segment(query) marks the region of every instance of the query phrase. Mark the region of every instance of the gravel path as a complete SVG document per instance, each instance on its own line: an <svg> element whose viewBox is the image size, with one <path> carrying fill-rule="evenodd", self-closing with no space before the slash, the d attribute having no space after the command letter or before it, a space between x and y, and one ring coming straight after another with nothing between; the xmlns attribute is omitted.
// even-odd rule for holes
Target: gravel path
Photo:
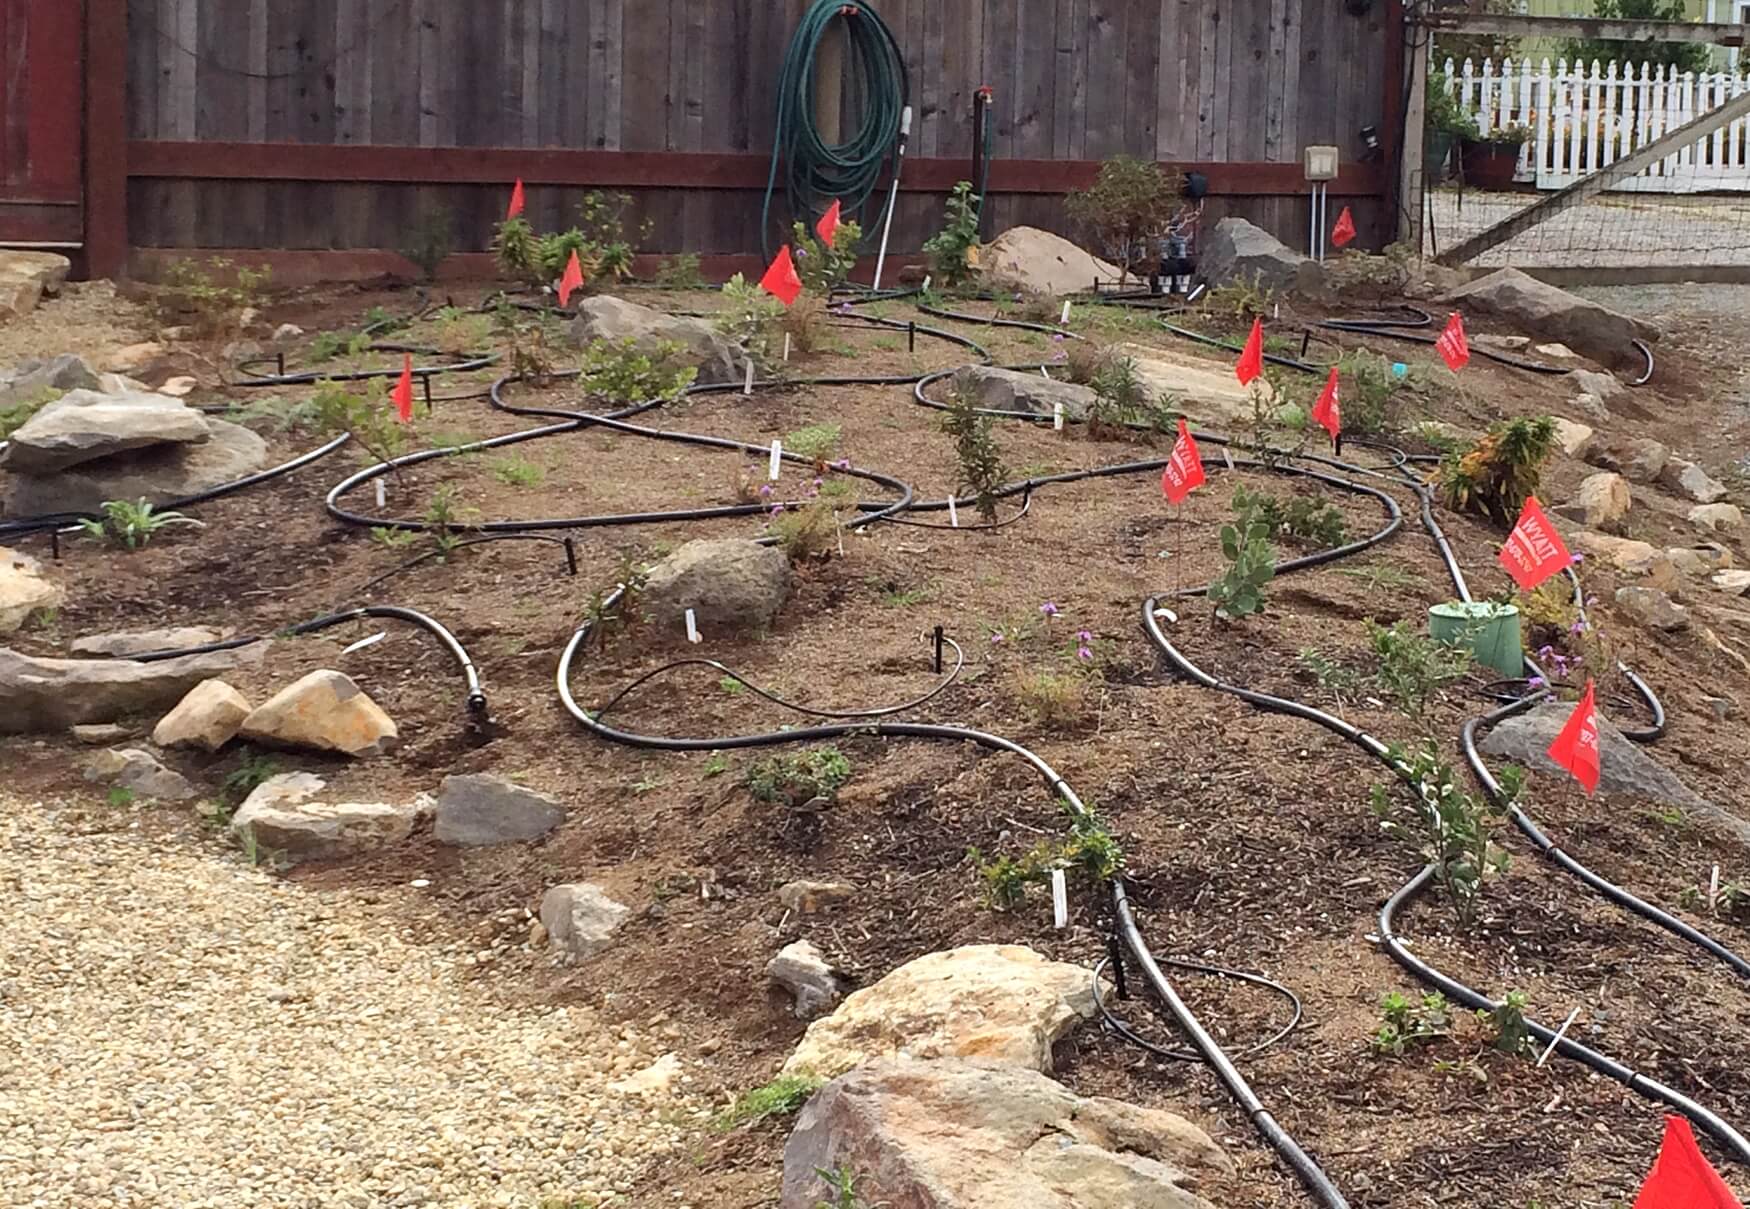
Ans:
<svg viewBox="0 0 1750 1209"><path fill-rule="evenodd" d="M631 1191L630 1174L645 1156L674 1144L701 1107L666 1099L653 1104L608 1090L612 1078L649 1063L663 1049L657 1038L601 1028L587 1008L502 1005L483 982L462 978L474 955L469 945L422 947L400 939L381 894L311 892L250 868L230 852L180 839L148 841L135 830L93 831L78 811L0 798L0 1201L9 1206L300 1206L590 1206Z"/></svg>

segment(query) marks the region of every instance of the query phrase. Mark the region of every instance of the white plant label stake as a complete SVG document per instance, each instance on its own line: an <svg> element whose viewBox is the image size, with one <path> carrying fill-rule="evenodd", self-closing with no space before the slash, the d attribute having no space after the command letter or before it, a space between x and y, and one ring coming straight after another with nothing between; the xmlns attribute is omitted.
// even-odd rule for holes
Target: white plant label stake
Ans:
<svg viewBox="0 0 1750 1209"><path fill-rule="evenodd" d="M947 501L951 527L958 528L958 517L955 497L950 493Z"/></svg>
<svg viewBox="0 0 1750 1209"><path fill-rule="evenodd" d="M357 641L344 648L341 653L343 656L369 647L386 639L387 635L386 631L380 631Z"/></svg>
<svg viewBox="0 0 1750 1209"><path fill-rule="evenodd" d="M744 396L750 396L752 392L754 381L755 368L752 359L747 360L744 384Z"/></svg>
<svg viewBox="0 0 1750 1209"><path fill-rule="evenodd" d="M1054 916L1054 927L1060 930L1066 927L1068 922L1066 879L1064 869L1053 869L1051 878Z"/></svg>
<svg viewBox="0 0 1750 1209"><path fill-rule="evenodd" d="M386 506L386 492L384 480L380 477L374 480L375 486L376 505L380 510Z"/></svg>
<svg viewBox="0 0 1750 1209"><path fill-rule="evenodd" d="M1540 1057L1536 1065L1541 1068L1555 1050L1580 1013L1580 1008L1576 1007L1571 1011L1561 1027L1557 1032L1549 1045Z"/></svg>
<svg viewBox="0 0 1750 1209"><path fill-rule="evenodd" d="M1067 299L1063 305L1060 322L1060 326L1066 326L1070 318L1071 303Z"/></svg>
<svg viewBox="0 0 1750 1209"><path fill-rule="evenodd" d="M923 280L920 292L927 293L930 289L932 280L932 276L926 276Z"/></svg>
<svg viewBox="0 0 1750 1209"><path fill-rule="evenodd" d="M1062 401L1058 401L1053 403L1053 422L1054 430L1062 432L1064 428L1064 413Z"/></svg>
<svg viewBox="0 0 1750 1209"><path fill-rule="evenodd" d="M1041 365L1040 370L1042 377L1049 381L1053 380L1048 372L1047 368Z"/></svg>
<svg viewBox="0 0 1750 1209"><path fill-rule="evenodd" d="M1709 900L1710 910L1717 910L1720 879L1720 869L1719 864L1713 865L1710 881Z"/></svg>
<svg viewBox="0 0 1750 1209"><path fill-rule="evenodd" d="M685 622L688 641L694 644L701 642L701 636L697 630L695 611L689 607L685 612Z"/></svg>
<svg viewBox="0 0 1750 1209"><path fill-rule="evenodd" d="M781 472L782 453L781 440L774 440L771 447L768 474L770 481L776 481L780 478Z"/></svg>
<svg viewBox="0 0 1750 1209"><path fill-rule="evenodd" d="M787 332L784 339L783 359L786 363L790 360L791 348L791 335Z"/></svg>
<svg viewBox="0 0 1750 1209"><path fill-rule="evenodd" d="M1225 445L1221 447L1224 461L1228 470L1232 472L1235 468L1229 452Z"/></svg>

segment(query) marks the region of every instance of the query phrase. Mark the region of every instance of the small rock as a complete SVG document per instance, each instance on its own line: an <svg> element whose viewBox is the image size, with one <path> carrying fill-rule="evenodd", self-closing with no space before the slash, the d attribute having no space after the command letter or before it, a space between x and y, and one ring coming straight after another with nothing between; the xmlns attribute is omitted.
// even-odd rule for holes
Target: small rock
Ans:
<svg viewBox="0 0 1750 1209"><path fill-rule="evenodd" d="M1556 508L1558 515L1581 523L1589 529L1602 530L1619 530L1632 507L1632 497L1628 483L1623 477L1614 473L1604 472L1589 476L1581 482L1572 499Z"/></svg>
<svg viewBox="0 0 1750 1209"><path fill-rule="evenodd" d="M1589 556L1602 558L1617 570L1649 579L1652 585L1666 591L1676 591L1681 581L1675 567L1665 552L1645 542L1584 530L1574 532L1570 540L1571 547Z"/></svg>
<svg viewBox="0 0 1750 1209"><path fill-rule="evenodd" d="M1644 627L1664 632L1673 632L1687 628L1690 623L1689 611L1671 600L1667 594L1657 589L1637 586L1624 586L1615 592L1615 605Z"/></svg>
<svg viewBox="0 0 1750 1209"><path fill-rule="evenodd" d="M1579 392L1570 402L1573 407L1593 419L1601 422L1610 420L1613 416L1597 396L1586 392Z"/></svg>
<svg viewBox="0 0 1750 1209"><path fill-rule="evenodd" d="M232 818L231 831L239 837L251 832L258 847L281 853L289 860L330 859L360 853L403 841L411 834L420 813L419 803L396 805L380 803L329 803L316 800L327 784L314 774L295 772L276 775L258 785Z"/></svg>
<svg viewBox="0 0 1750 1209"><path fill-rule="evenodd" d="M99 376L85 359L75 354L64 354L48 359L30 359L20 363L0 380L0 408L22 403L40 403L46 398L76 390L100 390L102 385Z"/></svg>
<svg viewBox="0 0 1750 1209"><path fill-rule="evenodd" d="M253 710L244 721L239 733L246 739L274 745L340 753L356 757L385 753L399 743L398 729L389 716L344 673L326 669L310 673Z"/></svg>
<svg viewBox="0 0 1750 1209"><path fill-rule="evenodd" d="M305 334L304 329L294 323L283 323L276 328L272 338L275 343L283 343L299 339Z"/></svg>
<svg viewBox="0 0 1750 1209"><path fill-rule="evenodd" d="M832 904L852 900L856 894L856 888L848 883L796 880L782 886L778 891L778 898L787 911L803 915L812 914Z"/></svg>
<svg viewBox="0 0 1750 1209"><path fill-rule="evenodd" d="M1686 517L1690 522L1700 528L1712 531L1729 531L1741 528L1743 524L1743 516L1741 510L1734 505L1723 503L1716 503L1699 506L1690 510Z"/></svg>
<svg viewBox="0 0 1750 1209"><path fill-rule="evenodd" d="M1576 357L1574 351L1558 341L1537 345L1535 351L1543 357L1555 359L1572 359Z"/></svg>
<svg viewBox="0 0 1750 1209"><path fill-rule="evenodd" d="M1750 570L1721 570L1710 577L1710 583L1721 591L1734 595L1743 595L1750 590Z"/></svg>
<svg viewBox="0 0 1750 1209"><path fill-rule="evenodd" d="M1719 721L1727 721L1736 715L1738 711L1736 702L1729 698L1703 695L1702 700Z"/></svg>
<svg viewBox="0 0 1750 1209"><path fill-rule="evenodd" d="M780 550L743 539L703 539L688 541L651 568L641 600L647 615L661 633L684 636L684 613L691 607L701 633L718 634L765 630L774 622L790 594L792 575L789 561Z"/></svg>
<svg viewBox="0 0 1750 1209"><path fill-rule="evenodd" d="M82 636L71 642L70 649L77 654L127 658L148 653L179 650L211 644L223 639L219 631L201 627L177 627L172 628L106 633Z"/></svg>
<svg viewBox="0 0 1750 1209"><path fill-rule="evenodd" d="M1656 481L1669 459L1669 447L1649 439L1619 438L1614 440L1595 440L1586 450L1586 461L1605 470L1620 473L1633 483L1651 483Z"/></svg>
<svg viewBox="0 0 1750 1209"><path fill-rule="evenodd" d="M41 565L36 559L5 547L0 547L0 634L14 634L36 611L58 609L65 601L65 589L44 577Z"/></svg>
<svg viewBox="0 0 1750 1209"><path fill-rule="evenodd" d="M645 1097L656 1097L669 1093L682 1072L681 1063L677 1055L671 1052L663 1055L649 1066L610 1083L608 1089L622 1095L635 1095Z"/></svg>
<svg viewBox="0 0 1750 1209"><path fill-rule="evenodd" d="M117 743L132 736L135 731L130 727L115 723L78 725L70 727L70 735L77 742L91 746L99 746Z"/></svg>
<svg viewBox="0 0 1750 1209"><path fill-rule="evenodd" d="M239 691L224 681L216 678L204 681L191 690L174 708L159 721L152 734L152 742L161 747L197 747L210 752L217 752L236 735L251 711L250 703Z"/></svg>
<svg viewBox="0 0 1750 1209"><path fill-rule="evenodd" d="M1470 341L1474 344L1503 351L1514 352L1525 350L1530 344L1530 338L1522 335L1501 335L1489 333L1477 333L1470 336Z"/></svg>
<svg viewBox="0 0 1750 1209"><path fill-rule="evenodd" d="M577 305L577 313L568 333L572 343L582 349L599 342L617 344L630 339L639 351L653 357L665 345L678 345L681 351L676 355L680 364L697 367L697 383L704 385L742 382L748 357L740 345L726 338L707 320L669 315L661 310L605 295L585 299Z"/></svg>
<svg viewBox="0 0 1750 1209"><path fill-rule="evenodd" d="M71 271L71 262L67 257L56 254L18 250L0 250L0 320L23 316L34 310L44 295L57 293Z"/></svg>
<svg viewBox="0 0 1750 1209"><path fill-rule="evenodd" d="M168 379L163 385L158 388L158 393L175 398L186 397L199 387L199 381L195 377L183 375Z"/></svg>
<svg viewBox="0 0 1750 1209"><path fill-rule="evenodd" d="M1560 418L1555 418L1556 441L1566 456L1579 458L1596 431L1592 427Z"/></svg>
<svg viewBox="0 0 1750 1209"><path fill-rule="evenodd" d="M599 884L585 882L558 885L547 890L542 899L540 917L553 946L564 951L572 960L584 958L603 950L629 913L629 908L611 898Z"/></svg>
<svg viewBox="0 0 1750 1209"><path fill-rule="evenodd" d="M544 836L565 819L565 811L555 799L491 774L448 775L443 781L437 798L434 836L439 842L461 846L478 846L531 841Z"/></svg>
<svg viewBox="0 0 1750 1209"><path fill-rule="evenodd" d="M1713 504L1723 499L1727 493L1725 486L1711 477L1700 467L1693 463L1673 458L1666 463L1659 475L1659 483L1674 493L1703 505Z"/></svg>
<svg viewBox="0 0 1750 1209"><path fill-rule="evenodd" d="M142 797L175 802L188 800L199 795L199 790L184 777L163 765L149 753L139 749L112 749L99 753L84 765L82 773L86 780L106 783L130 790Z"/></svg>
<svg viewBox="0 0 1750 1209"><path fill-rule="evenodd" d="M138 377L146 374L167 355L167 350L163 344L156 342L142 342L126 346L111 354L103 363L103 368L106 372L129 375Z"/></svg>
<svg viewBox="0 0 1750 1209"><path fill-rule="evenodd" d="M767 964L766 973L771 982L787 991L793 998L793 1013L800 1020L814 1020L836 1006L843 997L844 990L841 978L815 946L806 940L800 940L786 946Z"/></svg>
<svg viewBox="0 0 1750 1209"><path fill-rule="evenodd" d="M1695 578L1702 578L1721 570L1731 568L1735 562L1731 552L1717 543L1699 547L1668 547L1665 553L1680 574Z"/></svg>
<svg viewBox="0 0 1750 1209"><path fill-rule="evenodd" d="M1618 397L1627 394L1627 389L1613 373L1606 371L1578 370L1570 378L1580 392L1592 395L1606 405Z"/></svg>

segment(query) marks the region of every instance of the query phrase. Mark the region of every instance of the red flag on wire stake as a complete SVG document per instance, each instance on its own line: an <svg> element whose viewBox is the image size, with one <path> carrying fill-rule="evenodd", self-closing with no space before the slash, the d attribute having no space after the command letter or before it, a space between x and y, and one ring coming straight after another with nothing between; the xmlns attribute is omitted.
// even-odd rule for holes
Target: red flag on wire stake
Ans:
<svg viewBox="0 0 1750 1209"><path fill-rule="evenodd" d="M514 219L524 212L526 202L523 181L519 178L515 182L506 215L506 220Z"/></svg>
<svg viewBox="0 0 1750 1209"><path fill-rule="evenodd" d="M1634 1205L1634 1209L1742 1209L1741 1204L1697 1147L1689 1121L1681 1116L1669 1115L1660 1154Z"/></svg>
<svg viewBox="0 0 1750 1209"><path fill-rule="evenodd" d="M1253 327L1235 370L1238 380L1242 386L1247 386L1261 375L1263 370L1263 334L1261 318L1255 318Z"/></svg>
<svg viewBox="0 0 1750 1209"><path fill-rule="evenodd" d="M1498 561L1522 590L1529 591L1571 564L1573 559L1560 534L1534 497L1528 497L1517 523L1499 552Z"/></svg>
<svg viewBox="0 0 1750 1209"><path fill-rule="evenodd" d="M1357 232L1350 207L1345 206L1342 210L1331 234L1332 243L1339 248L1343 248L1356 237Z"/></svg>
<svg viewBox="0 0 1750 1209"><path fill-rule="evenodd" d="M1594 684L1589 678L1582 698L1547 753L1553 761L1570 772L1589 794L1595 792L1600 778L1600 760L1598 725L1596 713Z"/></svg>
<svg viewBox="0 0 1750 1209"><path fill-rule="evenodd" d="M568 306L571 295L585 284L586 280L578 253L574 248L558 285L560 305L562 309Z"/></svg>
<svg viewBox="0 0 1750 1209"><path fill-rule="evenodd" d="M789 247L785 245L780 250L760 282L761 287L776 297L787 307L791 306L803 290L803 285L796 271Z"/></svg>
<svg viewBox="0 0 1750 1209"><path fill-rule="evenodd" d="M1333 366L1326 384L1316 401L1310 414L1311 419L1327 430L1334 444L1340 441L1341 431L1341 418L1339 376L1338 368Z"/></svg>
<svg viewBox="0 0 1750 1209"><path fill-rule="evenodd" d="M407 423L411 421L413 412L413 394L412 363L411 354L404 354L404 368L390 395L400 422Z"/></svg>
<svg viewBox="0 0 1750 1209"><path fill-rule="evenodd" d="M1197 445L1184 420L1180 418L1178 425L1178 436L1162 476L1161 485L1163 493L1171 504L1177 505L1195 488L1205 482L1205 475Z"/></svg>
<svg viewBox="0 0 1750 1209"><path fill-rule="evenodd" d="M816 226L816 233L827 248L835 247L836 232L841 224L841 204L836 198Z"/></svg>
<svg viewBox="0 0 1750 1209"><path fill-rule="evenodd" d="M1458 312L1452 312L1446 327L1436 342L1436 347L1451 370L1456 371L1468 364L1471 354L1462 318Z"/></svg>

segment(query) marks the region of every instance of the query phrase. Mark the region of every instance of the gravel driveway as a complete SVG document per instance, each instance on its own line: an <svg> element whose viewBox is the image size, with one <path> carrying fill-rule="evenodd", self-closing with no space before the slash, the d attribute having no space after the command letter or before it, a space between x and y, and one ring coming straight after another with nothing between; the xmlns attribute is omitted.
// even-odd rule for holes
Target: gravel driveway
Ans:
<svg viewBox="0 0 1750 1209"><path fill-rule="evenodd" d="M425 947L402 940L381 894L317 892L281 882L211 844L143 838L135 829L92 832L90 813L0 798L0 1201L9 1206L301 1206L588 1206L630 1190L629 1174L644 1156L678 1142L681 1122L703 1110L667 1099L653 1105L606 1088L615 1076L646 1065L662 1051L657 1039L600 1027L587 1008L500 1004L486 979L465 980L470 946Z"/></svg>

